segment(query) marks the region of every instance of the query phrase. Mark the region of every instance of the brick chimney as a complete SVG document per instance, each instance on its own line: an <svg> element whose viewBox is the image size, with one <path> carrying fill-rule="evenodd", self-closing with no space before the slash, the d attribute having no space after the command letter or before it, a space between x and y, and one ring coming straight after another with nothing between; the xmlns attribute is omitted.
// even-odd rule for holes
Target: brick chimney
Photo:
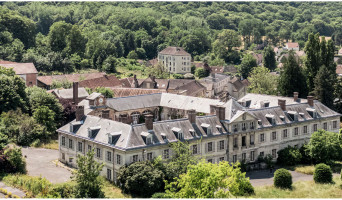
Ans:
<svg viewBox="0 0 342 200"><path fill-rule="evenodd" d="M299 93L298 92L294 92L293 94L294 100L296 103L298 100Z"/></svg>
<svg viewBox="0 0 342 200"><path fill-rule="evenodd" d="M145 125L148 130L153 130L153 115L147 114L149 115L145 115Z"/></svg>
<svg viewBox="0 0 342 200"><path fill-rule="evenodd" d="M192 109L188 111L188 118L191 124L197 123L196 122L196 110Z"/></svg>
<svg viewBox="0 0 342 200"><path fill-rule="evenodd" d="M278 99L278 104L283 111L286 111L286 100L282 99Z"/></svg>
<svg viewBox="0 0 342 200"><path fill-rule="evenodd" d="M84 106L76 106L76 121L81 121L81 120L84 115Z"/></svg>
<svg viewBox="0 0 342 200"><path fill-rule="evenodd" d="M78 82L73 82L73 102L76 106L78 103Z"/></svg>
<svg viewBox="0 0 342 200"><path fill-rule="evenodd" d="M108 109L103 109L102 112L102 118L106 119L110 119L110 110Z"/></svg>
<svg viewBox="0 0 342 200"><path fill-rule="evenodd" d="M216 115L220 121L225 120L225 107L221 106L216 106Z"/></svg>
<svg viewBox="0 0 342 200"><path fill-rule="evenodd" d="M314 101L313 103L314 97L312 96L307 96L307 101L309 105L309 106L313 107L314 105Z"/></svg>

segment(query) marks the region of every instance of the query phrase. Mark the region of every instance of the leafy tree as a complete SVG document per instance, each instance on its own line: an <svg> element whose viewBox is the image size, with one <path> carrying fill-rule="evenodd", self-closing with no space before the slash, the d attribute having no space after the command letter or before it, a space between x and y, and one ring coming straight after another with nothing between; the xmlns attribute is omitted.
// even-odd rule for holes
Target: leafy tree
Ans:
<svg viewBox="0 0 342 200"><path fill-rule="evenodd" d="M243 78L247 78L250 74L254 67L257 67L256 59L250 54L246 54L243 58L241 63L238 67L238 71L242 76Z"/></svg>
<svg viewBox="0 0 342 200"><path fill-rule="evenodd" d="M26 173L26 163L24 157L23 159L21 148L15 147L8 147L4 152L5 157L6 155L6 160L10 163L13 169L11 170L14 172L22 173Z"/></svg>
<svg viewBox="0 0 342 200"><path fill-rule="evenodd" d="M294 147L289 146L285 148L278 151L277 153L278 155L277 162L280 164L291 166L297 164L301 161L302 157L301 153L300 153L299 149Z"/></svg>
<svg viewBox="0 0 342 200"><path fill-rule="evenodd" d="M291 51L290 50L289 56L285 61L283 68L285 68L281 71L279 80L278 89L281 95L284 96L292 96L294 91L295 92L299 92L300 97L304 97L307 95L306 78L304 74L302 69L297 62L293 52Z"/></svg>
<svg viewBox="0 0 342 200"><path fill-rule="evenodd" d="M87 155L83 156L79 154L77 156L77 164L78 168L75 173L74 171L73 174L73 178L77 184L76 187L76 198L103 198L104 194L102 190L102 182L100 178L100 173L102 170L103 166L104 165L99 163L94 160L94 149L91 149L93 150L87 152Z"/></svg>
<svg viewBox="0 0 342 200"><path fill-rule="evenodd" d="M47 106L41 105L33 112L33 117L36 121L38 123L46 127L47 131L51 132L51 133L55 131L56 129L56 124L54 120L55 119L55 115L54 111L50 110Z"/></svg>
<svg viewBox="0 0 342 200"><path fill-rule="evenodd" d="M106 72L107 73L116 73L116 69L118 62L118 61L115 57L111 56L107 57L104 61L102 66L102 70Z"/></svg>
<svg viewBox="0 0 342 200"><path fill-rule="evenodd" d="M164 66L158 63L157 65L152 66L145 69L145 74L149 76L153 76L158 79L165 79L169 78L169 73L165 71L165 70Z"/></svg>
<svg viewBox="0 0 342 200"><path fill-rule="evenodd" d="M310 155L315 163L327 163L331 161L337 160L341 159L342 151L340 143L340 139L338 133L330 132L323 130L317 130L319 131L313 133L308 144L308 148L310 153Z"/></svg>
<svg viewBox="0 0 342 200"><path fill-rule="evenodd" d="M132 50L132 52L131 50L127 56L128 59L138 59L138 55L135 50Z"/></svg>
<svg viewBox="0 0 342 200"><path fill-rule="evenodd" d="M287 170L282 168L277 170L276 171L274 174L274 186L279 188L286 189L291 189L292 187L292 176L290 172Z"/></svg>
<svg viewBox="0 0 342 200"><path fill-rule="evenodd" d="M228 20L223 16L225 15L219 14L214 13L210 15L206 18L208 24L211 29L213 29L220 30L224 28L227 23L228 25Z"/></svg>
<svg viewBox="0 0 342 200"><path fill-rule="evenodd" d="M0 132L0 153L2 151L9 142L9 140L8 136Z"/></svg>
<svg viewBox="0 0 342 200"><path fill-rule="evenodd" d="M239 35L236 31L232 30L226 30L228 29L224 30L220 33L218 34L217 38L214 42L212 46L213 46L213 51L218 57L223 59L227 62L229 62L233 60L234 59L229 59L229 54L232 54L233 50L233 47L239 47L241 44L240 36Z"/></svg>
<svg viewBox="0 0 342 200"><path fill-rule="evenodd" d="M53 80L53 81L51 85L50 89L56 89L61 88L68 89L72 87L72 83L69 81L65 79L60 81L58 80Z"/></svg>
<svg viewBox="0 0 342 200"><path fill-rule="evenodd" d="M199 78L203 78L208 76L208 75L204 68L198 68L195 70L195 74L194 75Z"/></svg>
<svg viewBox="0 0 342 200"><path fill-rule="evenodd" d="M75 53L82 56L85 51L86 43L87 42L85 37L80 29L78 25L73 25L71 28L69 33L66 38L66 51L70 54L75 54ZM70 28L67 25L66 29ZM58 28L60 28L59 26ZM62 48L61 46L60 48Z"/></svg>
<svg viewBox="0 0 342 200"><path fill-rule="evenodd" d="M335 79L335 74L336 73L332 74L331 73L325 65L323 65L318 72L314 80L315 87L314 90L315 97L322 103L330 108L334 108L333 107L334 96L333 96L335 88L334 89Z"/></svg>
<svg viewBox="0 0 342 200"><path fill-rule="evenodd" d="M245 173L241 172L237 164L230 165L228 162L224 161L220 162L219 164L207 163L203 160L195 165L190 165L188 170L186 174L183 174L173 182L166 184L166 193L175 198L226 198L252 194L254 193L254 190L250 183L248 178L245 178Z"/></svg>
<svg viewBox="0 0 342 200"><path fill-rule="evenodd" d="M250 76L248 79L250 83L249 90L250 91L248 92L261 94L276 95L277 93L278 77L278 76L270 74L270 70L265 67L264 67L258 66L260 67L255 67L250 74Z"/></svg>
<svg viewBox="0 0 342 200"><path fill-rule="evenodd" d="M126 166L121 167L119 173L118 177L118 181L123 192L139 197L151 197L154 193L163 191L164 185L163 178L164 180L164 173L160 170L153 166L153 164L149 161L142 161L133 163L126 167Z"/></svg>
<svg viewBox="0 0 342 200"><path fill-rule="evenodd" d="M267 69L273 70L277 67L276 64L275 53L272 47L270 46L269 46L265 48L263 54L263 61L264 67L269 68Z"/></svg>
<svg viewBox="0 0 342 200"><path fill-rule="evenodd" d="M107 98L112 98L114 97L114 93L111 89L103 87L98 87L94 90L98 93L101 93L103 95Z"/></svg>
<svg viewBox="0 0 342 200"><path fill-rule="evenodd" d="M67 38L69 34L71 29L72 29L72 25L63 21L59 21L61 22L55 22L50 28L49 34L48 35L49 41L49 45L53 51L60 51L64 50L67 46ZM75 47L73 46L71 42L75 42L70 40L69 46L71 51L73 51ZM72 37L69 38L72 39L76 39Z"/></svg>

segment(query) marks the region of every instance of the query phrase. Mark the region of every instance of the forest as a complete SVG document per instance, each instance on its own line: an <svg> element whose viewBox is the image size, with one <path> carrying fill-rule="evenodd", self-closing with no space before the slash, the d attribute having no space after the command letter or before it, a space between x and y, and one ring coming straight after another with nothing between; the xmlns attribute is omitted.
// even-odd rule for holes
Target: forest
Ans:
<svg viewBox="0 0 342 200"><path fill-rule="evenodd" d="M181 46L193 56L194 60L199 61L207 60L210 65L240 64L244 49L262 49L267 45L279 46L284 41L297 41L303 49L309 33L318 33L322 36L332 37L336 46L342 43L342 4L338 2L1 2L0 7L0 59L21 62L34 62L38 71L46 73L56 72L69 73L85 69L95 69L113 74L117 65L130 65L121 60L127 58L148 60L156 57L157 52L168 46ZM231 48L243 44L242 49Z"/></svg>

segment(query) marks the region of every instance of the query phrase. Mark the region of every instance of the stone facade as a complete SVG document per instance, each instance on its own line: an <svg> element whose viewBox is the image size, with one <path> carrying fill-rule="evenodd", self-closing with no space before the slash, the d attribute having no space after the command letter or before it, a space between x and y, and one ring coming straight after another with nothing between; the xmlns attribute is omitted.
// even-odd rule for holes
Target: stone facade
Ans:
<svg viewBox="0 0 342 200"><path fill-rule="evenodd" d="M180 74L191 73L191 56L190 54L186 52L180 47L168 47L162 51L158 53L158 62L163 65L166 72Z"/></svg>

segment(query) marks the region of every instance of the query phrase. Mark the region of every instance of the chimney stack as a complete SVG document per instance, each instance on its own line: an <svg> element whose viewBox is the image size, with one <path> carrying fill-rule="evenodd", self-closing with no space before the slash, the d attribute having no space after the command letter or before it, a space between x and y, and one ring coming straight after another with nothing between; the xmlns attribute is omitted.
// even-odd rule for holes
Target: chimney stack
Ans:
<svg viewBox="0 0 342 200"><path fill-rule="evenodd" d="M188 118L191 124L197 123L196 122L196 110L192 109L188 111Z"/></svg>
<svg viewBox="0 0 342 200"><path fill-rule="evenodd" d="M286 100L282 99L278 99L278 104L283 111L286 111Z"/></svg>
<svg viewBox="0 0 342 200"><path fill-rule="evenodd" d="M108 109L103 109L102 112L102 118L106 119L110 119L110 115L108 114L110 114L110 110Z"/></svg>
<svg viewBox="0 0 342 200"><path fill-rule="evenodd" d="M293 97L294 97L294 101L297 102L298 100L299 93L298 92L294 92Z"/></svg>
<svg viewBox="0 0 342 200"><path fill-rule="evenodd" d="M148 130L153 130L153 115L147 114L149 115L145 115L145 125Z"/></svg>
<svg viewBox="0 0 342 200"><path fill-rule="evenodd" d="M76 106L78 103L78 82L73 82L73 102Z"/></svg>
<svg viewBox="0 0 342 200"><path fill-rule="evenodd" d="M82 117L83 119L84 113L84 106L76 106L76 121L81 121Z"/></svg>
<svg viewBox="0 0 342 200"><path fill-rule="evenodd" d="M216 106L216 115L220 121L226 120L225 119L225 107L221 106Z"/></svg>
<svg viewBox="0 0 342 200"><path fill-rule="evenodd" d="M313 99L314 101L314 97L312 96L307 96L307 101L309 105L309 106L313 107L314 106Z"/></svg>

